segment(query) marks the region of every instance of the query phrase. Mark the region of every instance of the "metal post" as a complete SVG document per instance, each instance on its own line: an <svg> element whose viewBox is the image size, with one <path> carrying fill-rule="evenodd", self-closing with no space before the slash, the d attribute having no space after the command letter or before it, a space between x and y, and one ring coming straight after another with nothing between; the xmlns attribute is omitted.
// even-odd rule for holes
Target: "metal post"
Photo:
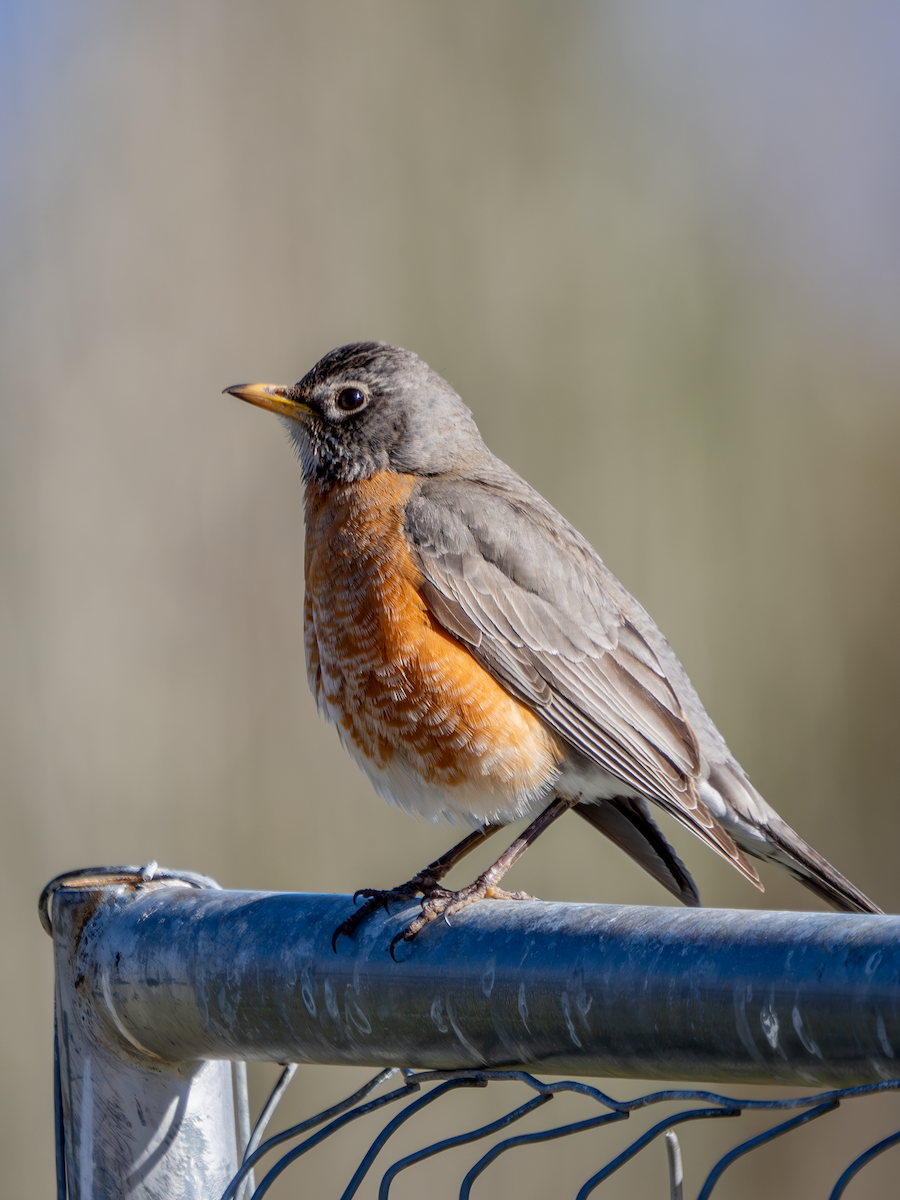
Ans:
<svg viewBox="0 0 900 1200"><path fill-rule="evenodd" d="M116 975L115 957L98 972L85 969L115 901L137 893L184 895L187 884L180 888L170 880L143 882L138 875L136 883L64 889L52 908L56 965L59 1090L65 1139L64 1184L70 1200L204 1200L221 1194L237 1167L231 1064L225 1061L203 1061L203 1055L180 1056L175 1062L140 1044L117 1018L116 1009L108 1000ZM153 986L152 970L144 983Z"/></svg>
<svg viewBox="0 0 900 1200"><path fill-rule="evenodd" d="M200 1060L234 1059L447 1068L523 1065L547 1072L639 1078L845 1086L895 1078L900 1050L900 918L891 916L755 912L487 901L425 931L392 962L386 947L415 910L412 905L374 918L333 954L331 934L351 909L350 897L231 892L119 883L97 890L62 888L53 899L68 1120L85 1137L84 1097L89 1087L115 1097L93 1118L92 1135L131 1139L136 1163L174 1159L176 1145L202 1135L212 1175L233 1151L230 1089L224 1073ZM123 1096L133 1086L153 1104L154 1119L145 1127ZM159 1152L149 1127L174 1134ZM200 1094L219 1114L200 1115ZM72 1170L85 1170L75 1147Z"/></svg>

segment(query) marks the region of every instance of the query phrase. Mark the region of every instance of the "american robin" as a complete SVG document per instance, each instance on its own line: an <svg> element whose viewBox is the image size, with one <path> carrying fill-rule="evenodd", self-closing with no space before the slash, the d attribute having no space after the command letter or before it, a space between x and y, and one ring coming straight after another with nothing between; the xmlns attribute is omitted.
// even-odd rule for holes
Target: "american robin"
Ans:
<svg viewBox="0 0 900 1200"><path fill-rule="evenodd" d="M305 646L309 681L320 712L336 726L342 742L384 797L409 811L474 827L473 833L406 883L386 891L362 889L363 903L334 934L350 934L377 907L423 894L420 913L392 943L413 938L428 922L482 898L531 898L499 888L504 873L551 823L570 808L610 838L686 905L701 902L690 875L652 818L648 800L671 814L763 890L751 858L776 863L838 910L878 913L877 907L792 830L755 790L705 711L682 666L650 617L610 572L587 541L537 492L487 449L469 410L451 387L412 352L368 341L335 348L293 387L258 384L232 386L225 391L281 415L300 457L305 483ZM468 887L454 893L439 886L452 866L500 827L524 818L532 822L497 862Z"/></svg>

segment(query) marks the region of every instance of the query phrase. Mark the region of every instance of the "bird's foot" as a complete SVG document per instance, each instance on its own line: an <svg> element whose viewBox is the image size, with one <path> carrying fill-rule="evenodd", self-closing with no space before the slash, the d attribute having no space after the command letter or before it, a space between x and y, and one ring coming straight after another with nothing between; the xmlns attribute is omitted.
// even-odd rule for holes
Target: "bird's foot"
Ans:
<svg viewBox="0 0 900 1200"><path fill-rule="evenodd" d="M436 887L424 896L419 914L409 925L393 938L390 947L391 957L395 957L395 949L399 943L412 941L425 926L441 916L449 923L449 918L470 905L484 899L532 901L538 898L524 892L509 892L494 885L483 875L466 887L456 892Z"/></svg>
<svg viewBox="0 0 900 1200"><path fill-rule="evenodd" d="M342 936L352 937L355 932L369 917L380 909L388 910L391 904L412 900L421 893L426 898L443 891L438 885L438 881L426 871L422 871L407 882L391 889L377 889L365 888L357 890L354 894L354 904L361 898L366 901L335 930L332 939L332 948L336 953L338 939Z"/></svg>

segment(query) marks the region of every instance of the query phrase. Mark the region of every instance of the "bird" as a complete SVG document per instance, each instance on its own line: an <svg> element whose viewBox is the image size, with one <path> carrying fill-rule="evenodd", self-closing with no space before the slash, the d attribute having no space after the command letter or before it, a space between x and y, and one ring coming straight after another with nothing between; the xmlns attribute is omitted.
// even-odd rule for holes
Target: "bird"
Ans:
<svg viewBox="0 0 900 1200"><path fill-rule="evenodd" d="M695 882L654 819L651 805L671 815L763 891L753 860L776 864L838 911L876 913L882 911L798 835L754 788L707 713L679 660L649 615L608 569L592 546L546 499L486 447L470 410L447 382L411 351L373 340L332 349L294 386L255 383L230 386L225 392L280 416L300 461L304 481L305 541L304 639L308 679L318 709L383 798L409 812L473 830L465 838L406 882L388 889L362 888L354 895L355 910L334 932L333 948L373 913L395 902L419 899L419 912L391 942L390 953L439 917L448 918L479 899L534 899L498 886L507 870L552 823L571 810L609 838L679 900L692 908L701 902ZM500 828L524 820L531 822L498 860L467 887L454 891L441 886L450 869Z"/></svg>

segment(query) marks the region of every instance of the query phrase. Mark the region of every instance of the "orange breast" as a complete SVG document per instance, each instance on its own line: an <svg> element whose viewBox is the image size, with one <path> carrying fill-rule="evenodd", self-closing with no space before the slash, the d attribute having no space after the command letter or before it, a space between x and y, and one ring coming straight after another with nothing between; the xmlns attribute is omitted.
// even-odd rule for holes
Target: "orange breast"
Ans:
<svg viewBox="0 0 900 1200"><path fill-rule="evenodd" d="M532 711L508 694L473 658L466 648L435 621L418 591L422 579L403 534L403 508L416 480L386 471L366 481L322 489L310 483L307 493L305 636L310 683L319 708L337 724L344 741L384 791L391 795L391 780L414 774L429 791L435 787L448 794L450 809L461 808L477 817L531 800L542 794L555 776L564 751L562 743ZM433 806L400 799L399 803L428 812Z"/></svg>

